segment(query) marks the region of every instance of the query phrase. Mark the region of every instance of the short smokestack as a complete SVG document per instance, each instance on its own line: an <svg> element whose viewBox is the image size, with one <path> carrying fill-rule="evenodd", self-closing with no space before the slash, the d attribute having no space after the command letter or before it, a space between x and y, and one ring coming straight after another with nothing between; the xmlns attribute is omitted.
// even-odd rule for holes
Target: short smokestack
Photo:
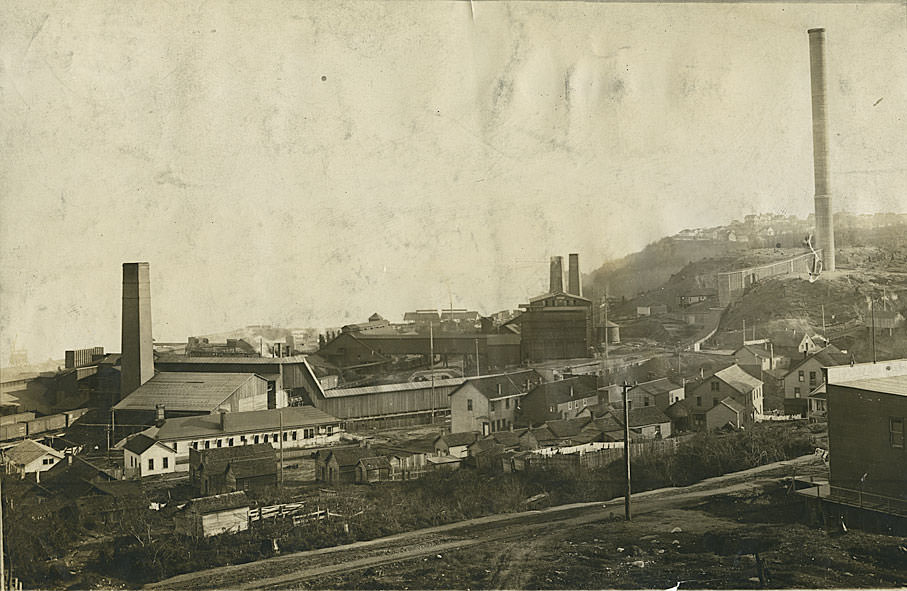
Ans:
<svg viewBox="0 0 907 591"><path fill-rule="evenodd" d="M816 248L822 250L823 270L834 271L836 267L829 162L827 107L826 103L827 87L825 57L825 30L822 28L808 29L810 56L812 110L815 195L814 201L815 209L815 224Z"/></svg>
<svg viewBox="0 0 907 591"><path fill-rule="evenodd" d="M559 256L555 256L550 258L550 283L549 292L551 293L564 292L563 262L563 257Z"/></svg>
<svg viewBox="0 0 907 591"><path fill-rule="evenodd" d="M581 277L579 267L579 255L576 253L570 253L568 259L568 293L575 295L582 296L582 292Z"/></svg>
<svg viewBox="0 0 907 591"><path fill-rule="evenodd" d="M123 263L121 378L121 398L125 397L153 377L154 373L153 358L153 347L151 329L150 277L148 262Z"/></svg>
<svg viewBox="0 0 907 591"><path fill-rule="evenodd" d="M159 426L163 424L165 420L165 404L156 404L155 407L156 414L155 419L156 424Z"/></svg>

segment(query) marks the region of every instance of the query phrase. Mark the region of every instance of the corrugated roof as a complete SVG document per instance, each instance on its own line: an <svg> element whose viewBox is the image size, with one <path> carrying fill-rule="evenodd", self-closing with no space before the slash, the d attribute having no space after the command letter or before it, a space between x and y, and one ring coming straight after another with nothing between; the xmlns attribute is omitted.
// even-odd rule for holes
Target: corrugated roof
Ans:
<svg viewBox="0 0 907 591"><path fill-rule="evenodd" d="M168 440L206 436L227 436L258 431L278 431L282 422L284 430L339 423L338 419L312 406L301 406L267 410L224 413L224 429L221 429L221 418L219 412L205 415L167 419L161 427L148 429L145 433L159 440Z"/></svg>
<svg viewBox="0 0 907 591"><path fill-rule="evenodd" d="M430 379L425 381L409 382L368 386L353 388L338 388L324 391L325 398L334 398L377 394L399 392L430 388L432 383ZM458 386L464 383L465 378L434 379L434 387L441 387Z"/></svg>
<svg viewBox="0 0 907 591"><path fill-rule="evenodd" d="M113 407L117 410L154 410L157 404L163 404L167 410L209 412L215 409L240 387L250 381L263 379L251 373L212 373L190 372L160 372Z"/></svg>
<svg viewBox="0 0 907 591"><path fill-rule="evenodd" d="M203 364L214 364L229 365L233 364L256 365L291 364L306 362L307 356L303 355L299 355L283 357L250 357L238 356L234 357L226 356L213 356L209 357L193 356L173 356L163 355L158 358L161 363L194 365Z"/></svg>
<svg viewBox="0 0 907 591"><path fill-rule="evenodd" d="M901 396L907 396L907 375L895 376L863 379L846 382L834 383L838 385L851 388L857 388L870 391Z"/></svg>
<svg viewBox="0 0 907 591"><path fill-rule="evenodd" d="M722 380L735 390L743 394L749 393L756 388L760 387L764 382L752 376L735 364L730 366L715 373L714 376Z"/></svg>
<svg viewBox="0 0 907 591"><path fill-rule="evenodd" d="M62 458L63 454L49 447L35 441L29 439L25 439L13 447L5 451L4 454L12 464L23 466L48 454L58 458Z"/></svg>

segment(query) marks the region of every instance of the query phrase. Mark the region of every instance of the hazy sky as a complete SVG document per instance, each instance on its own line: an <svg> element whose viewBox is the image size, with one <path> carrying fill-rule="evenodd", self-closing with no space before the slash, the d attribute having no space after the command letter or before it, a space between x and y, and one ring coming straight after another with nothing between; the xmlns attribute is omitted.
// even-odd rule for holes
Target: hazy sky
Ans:
<svg viewBox="0 0 907 591"><path fill-rule="evenodd" d="M169 341L254 323L319 327L363 320L375 310L395 321L408 309L455 304L489 313L514 306L547 289L547 257L579 251L584 272L682 228L723 224L749 213L769 211L806 216L812 209L813 186L807 27L827 28L834 209L859 212L907 211L904 139L907 135L907 27L904 4L667 4L434 2L364 3L266 2L48 3L7 1L0 8L0 206L0 326L0 360L5 366L14 334L34 360L62 357L63 350L99 344L118 352L122 262L150 261L154 338Z"/></svg>

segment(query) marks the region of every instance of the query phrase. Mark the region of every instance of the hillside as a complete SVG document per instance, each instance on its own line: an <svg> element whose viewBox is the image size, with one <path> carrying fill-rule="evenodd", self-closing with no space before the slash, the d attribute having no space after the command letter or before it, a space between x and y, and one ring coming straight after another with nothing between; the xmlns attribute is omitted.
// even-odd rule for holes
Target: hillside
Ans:
<svg viewBox="0 0 907 591"><path fill-rule="evenodd" d="M732 242L707 240L687 241L665 238L645 247L642 251L628 255L620 259L607 262L584 278L584 282L591 286L596 294L604 294L607 286L610 297L631 297L660 287L685 266L691 263L711 258L732 258L744 251L745 247Z"/></svg>

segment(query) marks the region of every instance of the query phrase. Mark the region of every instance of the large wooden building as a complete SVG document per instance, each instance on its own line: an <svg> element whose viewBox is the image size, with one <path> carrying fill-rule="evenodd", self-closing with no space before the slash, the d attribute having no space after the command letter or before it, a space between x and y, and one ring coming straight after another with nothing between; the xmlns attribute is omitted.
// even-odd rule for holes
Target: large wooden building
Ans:
<svg viewBox="0 0 907 591"><path fill-rule="evenodd" d="M539 296L520 306L526 310L518 317L521 328L521 353L524 361L537 362L546 360L591 357L594 351L593 328L594 315L592 301L578 295L570 294L560 291Z"/></svg>

